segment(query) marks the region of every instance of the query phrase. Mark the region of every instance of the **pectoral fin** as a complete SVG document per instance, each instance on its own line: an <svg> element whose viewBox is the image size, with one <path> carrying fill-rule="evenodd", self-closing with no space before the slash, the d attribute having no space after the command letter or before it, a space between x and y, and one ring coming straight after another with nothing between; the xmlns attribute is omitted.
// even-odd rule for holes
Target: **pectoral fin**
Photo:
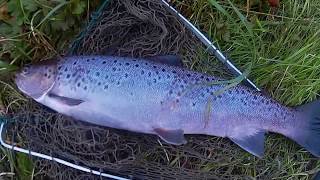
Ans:
<svg viewBox="0 0 320 180"><path fill-rule="evenodd" d="M247 151L256 156L260 158L262 158L264 153L264 136L265 132L264 131L260 131L256 133L256 134L244 137L238 138L234 137L230 137L231 140L238 145Z"/></svg>
<svg viewBox="0 0 320 180"><path fill-rule="evenodd" d="M165 55L163 56L156 56L148 58L149 59L155 62L166 64L173 66L176 66L183 67L183 63L181 59L177 56L173 55Z"/></svg>
<svg viewBox="0 0 320 180"><path fill-rule="evenodd" d="M58 101L63 104L70 106L76 106L84 102L83 100L70 98L61 96L51 93L48 94L49 97L54 99Z"/></svg>
<svg viewBox="0 0 320 180"><path fill-rule="evenodd" d="M183 130L179 129L173 130L169 130L161 128L155 128L154 130L159 137L166 142L170 144L179 145L187 143L186 138L185 140Z"/></svg>

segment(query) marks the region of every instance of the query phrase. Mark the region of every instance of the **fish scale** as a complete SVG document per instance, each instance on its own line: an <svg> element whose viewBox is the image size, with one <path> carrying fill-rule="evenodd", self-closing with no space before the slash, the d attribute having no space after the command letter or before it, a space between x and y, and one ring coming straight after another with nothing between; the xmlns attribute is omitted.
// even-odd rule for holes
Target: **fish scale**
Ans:
<svg viewBox="0 0 320 180"><path fill-rule="evenodd" d="M227 85L211 83L222 79L186 69L176 65L181 64L176 58L157 57L157 59L145 59L107 56L75 56L62 58L58 63L54 62L28 67L17 75L16 83L21 91L43 104L61 113L79 120L85 121L99 125L142 133L155 134L168 143L179 145L186 142L183 134L204 134L230 138L234 142L252 154L261 157L263 153L264 133L269 132L274 132L282 134L296 141L316 156L320 156L320 124L319 101L293 108L284 106L259 92L241 85L221 91Z"/></svg>

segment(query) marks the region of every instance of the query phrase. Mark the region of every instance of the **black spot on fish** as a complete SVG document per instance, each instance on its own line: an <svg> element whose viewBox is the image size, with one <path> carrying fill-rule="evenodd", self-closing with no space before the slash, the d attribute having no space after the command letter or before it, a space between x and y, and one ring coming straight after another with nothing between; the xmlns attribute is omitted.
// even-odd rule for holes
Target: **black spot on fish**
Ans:
<svg viewBox="0 0 320 180"><path fill-rule="evenodd" d="M153 79L153 82L156 83L158 81L155 79Z"/></svg>
<svg viewBox="0 0 320 180"><path fill-rule="evenodd" d="M109 76L107 75L106 74L105 79L108 79Z"/></svg>
<svg viewBox="0 0 320 180"><path fill-rule="evenodd" d="M194 101L192 104L193 107L197 105L196 104Z"/></svg>
<svg viewBox="0 0 320 180"><path fill-rule="evenodd" d="M106 61L103 61L102 64L106 64Z"/></svg>
<svg viewBox="0 0 320 180"><path fill-rule="evenodd" d="M80 87L81 83L79 83L81 82L77 83L77 87Z"/></svg>
<svg viewBox="0 0 320 180"><path fill-rule="evenodd" d="M112 62L117 63L117 60L115 60Z"/></svg>
<svg viewBox="0 0 320 180"><path fill-rule="evenodd" d="M122 66L122 63L120 63L117 65Z"/></svg>
<svg viewBox="0 0 320 180"><path fill-rule="evenodd" d="M91 60L89 59L85 60L88 62Z"/></svg>
<svg viewBox="0 0 320 180"><path fill-rule="evenodd" d="M116 68L114 67L111 69L114 71L116 71Z"/></svg>
<svg viewBox="0 0 320 180"><path fill-rule="evenodd" d="M162 101L160 101L160 103L162 106L164 102Z"/></svg>
<svg viewBox="0 0 320 180"><path fill-rule="evenodd" d="M134 95L131 91L130 95L133 96Z"/></svg>
<svg viewBox="0 0 320 180"><path fill-rule="evenodd" d="M159 73L157 70L156 72L157 76Z"/></svg>
<svg viewBox="0 0 320 180"><path fill-rule="evenodd" d="M203 79L204 77L202 74L200 78Z"/></svg>
<svg viewBox="0 0 320 180"><path fill-rule="evenodd" d="M105 90L108 89L108 85L105 85L104 88Z"/></svg>
<svg viewBox="0 0 320 180"><path fill-rule="evenodd" d="M67 66L64 70L66 73L68 70Z"/></svg>
<svg viewBox="0 0 320 180"><path fill-rule="evenodd" d="M138 61L136 59L132 59L132 61Z"/></svg>
<svg viewBox="0 0 320 180"><path fill-rule="evenodd" d="M253 100L257 100L257 96L255 94L253 98L255 99Z"/></svg>
<svg viewBox="0 0 320 180"><path fill-rule="evenodd" d="M127 66L129 66L131 64L127 62L127 63L124 64Z"/></svg>
<svg viewBox="0 0 320 180"><path fill-rule="evenodd" d="M143 69L141 72L142 76L144 73Z"/></svg>
<svg viewBox="0 0 320 180"><path fill-rule="evenodd" d="M176 103L179 103L179 99L176 99Z"/></svg>
<svg viewBox="0 0 320 180"><path fill-rule="evenodd" d="M87 70L87 74L91 73L90 72L90 70Z"/></svg>
<svg viewBox="0 0 320 180"><path fill-rule="evenodd" d="M207 79L205 80L209 82L211 80L209 78L205 78Z"/></svg>
<svg viewBox="0 0 320 180"><path fill-rule="evenodd" d="M129 77L128 76L128 73L125 73L125 78Z"/></svg>
<svg viewBox="0 0 320 180"><path fill-rule="evenodd" d="M151 72L150 73L149 71L148 76L151 77Z"/></svg>
<svg viewBox="0 0 320 180"><path fill-rule="evenodd" d="M120 82L118 80L116 84L119 85L120 85Z"/></svg>
<svg viewBox="0 0 320 180"><path fill-rule="evenodd" d="M48 70L50 74L52 71L51 69Z"/></svg>
<svg viewBox="0 0 320 180"><path fill-rule="evenodd" d="M61 70L62 68L62 66L60 66L59 65L58 70Z"/></svg>
<svg viewBox="0 0 320 180"><path fill-rule="evenodd" d="M87 86L84 86L84 90L87 90Z"/></svg>
<svg viewBox="0 0 320 180"><path fill-rule="evenodd" d="M49 75L48 78L49 80L51 77L51 75Z"/></svg>
<svg viewBox="0 0 320 180"><path fill-rule="evenodd" d="M136 63L135 67L139 67L138 63L137 65Z"/></svg>
<svg viewBox="0 0 320 180"><path fill-rule="evenodd" d="M60 77L56 78L59 80L60 80Z"/></svg>
<svg viewBox="0 0 320 180"><path fill-rule="evenodd" d="M75 77L76 76L76 72L72 74L72 77Z"/></svg>
<svg viewBox="0 0 320 180"><path fill-rule="evenodd" d="M100 76L100 72L96 72L96 76Z"/></svg>
<svg viewBox="0 0 320 180"><path fill-rule="evenodd" d="M73 65L76 65L77 63L77 61L74 61Z"/></svg>
<svg viewBox="0 0 320 180"><path fill-rule="evenodd" d="M96 58L92 58L90 59L94 61L95 59Z"/></svg>
<svg viewBox="0 0 320 180"><path fill-rule="evenodd" d="M187 74L187 77L190 77L191 75L192 74Z"/></svg>
<svg viewBox="0 0 320 180"><path fill-rule="evenodd" d="M145 65L148 65L148 63L145 63Z"/></svg>
<svg viewBox="0 0 320 180"><path fill-rule="evenodd" d="M71 75L69 74L67 74L66 78L69 79Z"/></svg>
<svg viewBox="0 0 320 180"><path fill-rule="evenodd" d="M180 85L180 88L184 88L184 85Z"/></svg>
<svg viewBox="0 0 320 180"><path fill-rule="evenodd" d="M102 85L101 84L101 82L98 82L98 86Z"/></svg>
<svg viewBox="0 0 320 180"><path fill-rule="evenodd" d="M162 71L163 72L167 71L163 68Z"/></svg>
<svg viewBox="0 0 320 180"><path fill-rule="evenodd" d="M168 80L170 77L170 75L167 75Z"/></svg>
<svg viewBox="0 0 320 180"><path fill-rule="evenodd" d="M171 90L169 90L169 94L172 95L173 93L173 91Z"/></svg>
<svg viewBox="0 0 320 180"><path fill-rule="evenodd" d="M177 71L173 70L172 73L176 74L176 72Z"/></svg>
<svg viewBox="0 0 320 180"><path fill-rule="evenodd" d="M158 66L154 66L152 67L156 69L157 67Z"/></svg>
<svg viewBox="0 0 320 180"><path fill-rule="evenodd" d="M44 76L47 77L47 73L45 73Z"/></svg>

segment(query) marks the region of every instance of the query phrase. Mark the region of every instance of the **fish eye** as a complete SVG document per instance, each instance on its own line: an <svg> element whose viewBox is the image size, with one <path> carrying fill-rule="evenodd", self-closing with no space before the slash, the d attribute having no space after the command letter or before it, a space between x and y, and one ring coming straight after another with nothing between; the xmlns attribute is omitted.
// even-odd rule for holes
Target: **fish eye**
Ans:
<svg viewBox="0 0 320 180"><path fill-rule="evenodd" d="M22 74L27 74L29 71L31 66L29 65L25 65L27 66L24 66L22 70Z"/></svg>

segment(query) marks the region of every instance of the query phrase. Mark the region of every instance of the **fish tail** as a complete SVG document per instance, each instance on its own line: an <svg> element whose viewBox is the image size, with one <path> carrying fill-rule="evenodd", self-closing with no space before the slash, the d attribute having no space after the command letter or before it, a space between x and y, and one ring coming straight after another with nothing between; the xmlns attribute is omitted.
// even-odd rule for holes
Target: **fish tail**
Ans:
<svg viewBox="0 0 320 180"><path fill-rule="evenodd" d="M300 114L301 119L297 120L303 123L300 127L296 127L296 128L289 136L299 144L315 156L320 157L320 100L319 100L300 106L298 106L297 109Z"/></svg>

